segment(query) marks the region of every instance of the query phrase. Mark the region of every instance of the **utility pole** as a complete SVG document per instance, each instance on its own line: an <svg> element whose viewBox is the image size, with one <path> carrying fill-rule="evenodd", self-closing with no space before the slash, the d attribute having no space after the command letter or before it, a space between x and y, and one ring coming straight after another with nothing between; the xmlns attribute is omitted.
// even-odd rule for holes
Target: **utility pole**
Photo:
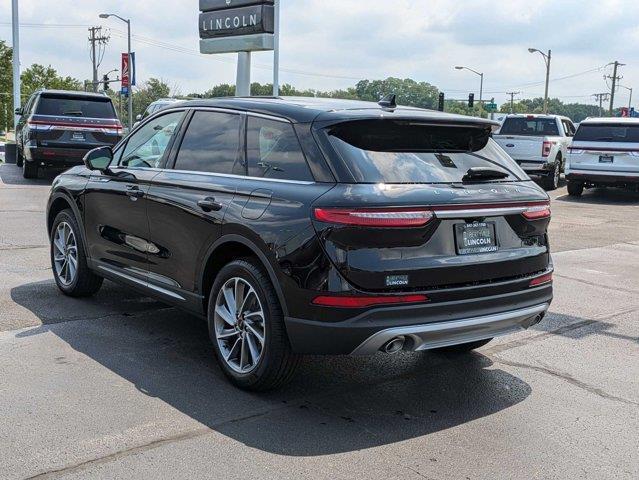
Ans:
<svg viewBox="0 0 639 480"><path fill-rule="evenodd" d="M603 93L597 93L592 95L599 103L599 116L602 117L603 115L603 101L607 100L609 97L609 93L605 92Z"/></svg>
<svg viewBox="0 0 639 480"><path fill-rule="evenodd" d="M617 75L618 67L626 65L616 61L612 63L613 67L613 76L605 76L605 78L610 78L612 81L609 110L609 114L611 117L613 113L614 103L614 99L617 82L623 78L623 77Z"/></svg>
<svg viewBox="0 0 639 480"><path fill-rule="evenodd" d="M97 93L98 87L98 67L100 66L104 52L104 49L110 38L108 35L102 35L102 27L91 27L87 30L89 31L90 55L92 63L92 90Z"/></svg>
<svg viewBox="0 0 639 480"><path fill-rule="evenodd" d="M522 92L506 92L506 95L508 95L511 97L510 102L510 112L511 114L514 113L514 96L519 94Z"/></svg>

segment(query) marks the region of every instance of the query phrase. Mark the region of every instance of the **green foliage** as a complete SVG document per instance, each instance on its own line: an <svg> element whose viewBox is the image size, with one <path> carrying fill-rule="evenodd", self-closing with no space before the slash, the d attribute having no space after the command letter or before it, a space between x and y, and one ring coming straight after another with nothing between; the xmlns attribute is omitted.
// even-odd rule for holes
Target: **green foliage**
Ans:
<svg viewBox="0 0 639 480"><path fill-rule="evenodd" d="M12 72L12 49L7 45L5 41L0 40L0 130L6 131L13 123L13 103Z"/></svg>
<svg viewBox="0 0 639 480"><path fill-rule="evenodd" d="M22 72L21 77L21 92L25 98L29 96L37 90L41 88L63 90L84 90L83 85L81 81L69 76L63 77L59 75L55 69L50 66L46 66L34 64Z"/></svg>
<svg viewBox="0 0 639 480"><path fill-rule="evenodd" d="M399 104L424 108L437 108L439 90L431 84L424 82L417 82L411 79L402 79L390 77L384 80L362 80L357 83L355 87L355 91L358 99L366 101L379 101L379 99L388 94L393 93L397 95L397 103Z"/></svg>
<svg viewBox="0 0 639 480"><path fill-rule="evenodd" d="M574 103L565 104L556 98L550 98L548 104L548 113L551 114L567 116L575 122L580 122L588 117L596 117L600 115L599 107L594 105ZM514 103L514 113L543 113L543 109L544 99L540 97L533 99L525 99ZM501 105L501 113L510 113L510 102ZM604 107L602 115L607 116L607 111Z"/></svg>

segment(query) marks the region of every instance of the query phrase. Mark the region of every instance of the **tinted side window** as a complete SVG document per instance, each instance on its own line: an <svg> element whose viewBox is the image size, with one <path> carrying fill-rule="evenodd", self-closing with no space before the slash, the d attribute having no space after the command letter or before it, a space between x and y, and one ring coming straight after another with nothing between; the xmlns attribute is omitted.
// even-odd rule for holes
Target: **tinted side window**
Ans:
<svg viewBox="0 0 639 480"><path fill-rule="evenodd" d="M290 123L271 120L249 116L247 130L247 155L249 176L264 178L301 181L313 181L313 179L293 127Z"/></svg>
<svg viewBox="0 0 639 480"><path fill-rule="evenodd" d="M155 168L160 165L166 150L172 137L184 114L183 110L166 114L146 123L129 138L125 147L120 161L120 165L126 167L138 167Z"/></svg>
<svg viewBox="0 0 639 480"><path fill-rule="evenodd" d="M192 118L185 134L176 159L175 169L179 170L196 171L229 174L244 174L244 169L240 161L240 129L241 119L240 115L205 111L196 111Z"/></svg>

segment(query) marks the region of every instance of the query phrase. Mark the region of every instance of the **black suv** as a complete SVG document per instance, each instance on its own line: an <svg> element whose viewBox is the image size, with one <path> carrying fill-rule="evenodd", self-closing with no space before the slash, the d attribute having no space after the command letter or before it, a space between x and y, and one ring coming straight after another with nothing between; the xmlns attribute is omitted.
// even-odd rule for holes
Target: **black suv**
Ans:
<svg viewBox="0 0 639 480"><path fill-rule="evenodd" d="M39 90L32 95L24 106L16 110L16 114L21 115L16 130L17 156L17 165L23 169L23 177L28 178L37 178L38 168L56 167L61 168L81 164L83 156L90 150L100 146L115 145L122 138L122 125L118 119L111 99L105 95L82 92L49 90Z"/></svg>
<svg viewBox="0 0 639 480"><path fill-rule="evenodd" d="M207 319L212 342L223 371L238 387L258 390L277 387L290 377L302 354L365 354L445 348L464 352L484 345L493 337L527 328L541 321L552 299L552 267L547 235L550 213L549 198L490 137L496 123L481 119L395 106L392 102L375 103L297 98L230 98L179 103L146 119L115 148L98 148L85 156L85 167L72 168L54 181L47 212L53 270L58 287L69 296L86 296L96 293L106 277Z"/></svg>

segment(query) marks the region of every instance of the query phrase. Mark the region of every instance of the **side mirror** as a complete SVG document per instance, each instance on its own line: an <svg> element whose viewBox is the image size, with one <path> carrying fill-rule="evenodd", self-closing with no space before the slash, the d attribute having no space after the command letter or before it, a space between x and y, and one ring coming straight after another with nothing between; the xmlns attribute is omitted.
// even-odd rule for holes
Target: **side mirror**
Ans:
<svg viewBox="0 0 639 480"><path fill-rule="evenodd" d="M110 146L103 146L91 150L82 158L85 165L89 170L96 171L106 172L113 159L113 152Z"/></svg>
<svg viewBox="0 0 639 480"><path fill-rule="evenodd" d="M138 122L142 120L142 115L140 114L139 113L136 117L136 121Z"/></svg>
<svg viewBox="0 0 639 480"><path fill-rule="evenodd" d="M24 112L23 113L23 108L21 107L19 107L15 109L14 113L17 115L22 116Z"/></svg>

